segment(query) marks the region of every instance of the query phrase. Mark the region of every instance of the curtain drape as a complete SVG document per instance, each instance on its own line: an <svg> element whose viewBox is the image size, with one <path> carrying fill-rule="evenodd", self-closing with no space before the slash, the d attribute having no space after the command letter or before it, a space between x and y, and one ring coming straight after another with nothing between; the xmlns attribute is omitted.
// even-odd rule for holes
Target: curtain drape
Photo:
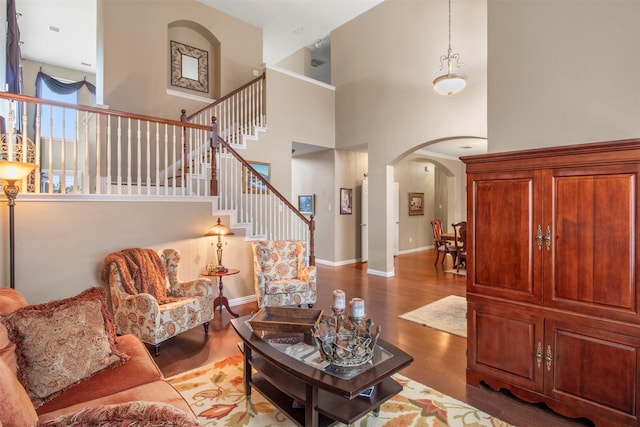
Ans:
<svg viewBox="0 0 640 427"><path fill-rule="evenodd" d="M36 80L36 97L41 98L42 96L42 84L45 83L50 90L58 94L64 95L73 93L79 91L85 85L92 95L96 95L96 89L93 84L85 80L67 83L62 82L40 71L39 70Z"/></svg>
<svg viewBox="0 0 640 427"><path fill-rule="evenodd" d="M6 81L8 85L8 93L22 94L21 75L20 68L21 64L20 33L17 20L17 15L15 5L15 0L7 0L7 29L6 52Z"/></svg>

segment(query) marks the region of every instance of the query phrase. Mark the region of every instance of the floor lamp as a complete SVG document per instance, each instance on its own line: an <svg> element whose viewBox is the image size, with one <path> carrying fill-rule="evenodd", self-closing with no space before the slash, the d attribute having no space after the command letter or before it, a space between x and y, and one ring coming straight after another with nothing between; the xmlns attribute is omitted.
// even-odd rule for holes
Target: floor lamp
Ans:
<svg viewBox="0 0 640 427"><path fill-rule="evenodd" d="M37 167L37 164L30 163L0 160L0 180L6 181L7 184L4 185L4 192L8 199L9 211L10 264L10 287L15 290L15 251L14 228L14 212L15 200L20 190L19 186L15 184L23 179Z"/></svg>

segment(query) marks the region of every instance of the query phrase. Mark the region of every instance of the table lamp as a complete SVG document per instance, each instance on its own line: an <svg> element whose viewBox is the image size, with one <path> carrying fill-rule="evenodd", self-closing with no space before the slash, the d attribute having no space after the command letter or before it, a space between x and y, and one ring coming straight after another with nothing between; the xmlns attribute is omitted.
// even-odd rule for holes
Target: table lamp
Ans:
<svg viewBox="0 0 640 427"><path fill-rule="evenodd" d="M219 219L218 217L217 224L212 227L204 236L217 236L217 265L212 265L210 264L206 267L210 275L216 272L224 272L229 271L222 265L222 243L221 236L229 235L233 234L228 227L221 223L220 217Z"/></svg>
<svg viewBox="0 0 640 427"><path fill-rule="evenodd" d="M0 179L8 183L3 186L5 195L7 196L9 208L9 225L10 247L10 287L15 290L15 250L14 227L14 212L15 200L20 190L19 186L15 184L23 179L37 167L37 164L22 162L0 160Z"/></svg>

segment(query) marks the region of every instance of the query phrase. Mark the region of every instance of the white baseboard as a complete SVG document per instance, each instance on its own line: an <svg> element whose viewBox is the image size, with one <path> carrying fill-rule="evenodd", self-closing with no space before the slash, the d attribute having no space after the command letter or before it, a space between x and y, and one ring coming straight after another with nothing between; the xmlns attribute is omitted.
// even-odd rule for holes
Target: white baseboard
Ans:
<svg viewBox="0 0 640 427"><path fill-rule="evenodd" d="M252 302L256 303L256 299L255 295L250 295L246 296L232 299L229 300L229 304L231 307L241 305Z"/></svg>
<svg viewBox="0 0 640 427"><path fill-rule="evenodd" d="M347 260L341 261L337 261L337 262L325 260L316 259L316 264L318 264L330 266L334 267L341 266L362 262L358 259Z"/></svg>
<svg viewBox="0 0 640 427"><path fill-rule="evenodd" d="M393 271L388 272L370 269L367 269L367 274L369 274L384 277L393 277L395 274L395 272Z"/></svg>
<svg viewBox="0 0 640 427"><path fill-rule="evenodd" d="M398 255L402 255L412 253L419 252L431 249L435 248L434 247L432 244L431 246L429 246L414 248L401 251L398 252Z"/></svg>

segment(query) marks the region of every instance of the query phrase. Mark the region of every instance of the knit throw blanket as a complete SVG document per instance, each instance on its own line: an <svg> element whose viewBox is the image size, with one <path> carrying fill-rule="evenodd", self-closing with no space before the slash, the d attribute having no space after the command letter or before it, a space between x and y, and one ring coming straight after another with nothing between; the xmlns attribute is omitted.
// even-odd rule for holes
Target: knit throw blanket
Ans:
<svg viewBox="0 0 640 427"><path fill-rule="evenodd" d="M110 263L114 263L119 273L123 289L130 294L147 293L153 296L159 304L165 304L180 299L175 297L169 297L167 294L166 281L166 266L156 251L151 249L129 248L107 255L104 261L103 279L108 281Z"/></svg>

